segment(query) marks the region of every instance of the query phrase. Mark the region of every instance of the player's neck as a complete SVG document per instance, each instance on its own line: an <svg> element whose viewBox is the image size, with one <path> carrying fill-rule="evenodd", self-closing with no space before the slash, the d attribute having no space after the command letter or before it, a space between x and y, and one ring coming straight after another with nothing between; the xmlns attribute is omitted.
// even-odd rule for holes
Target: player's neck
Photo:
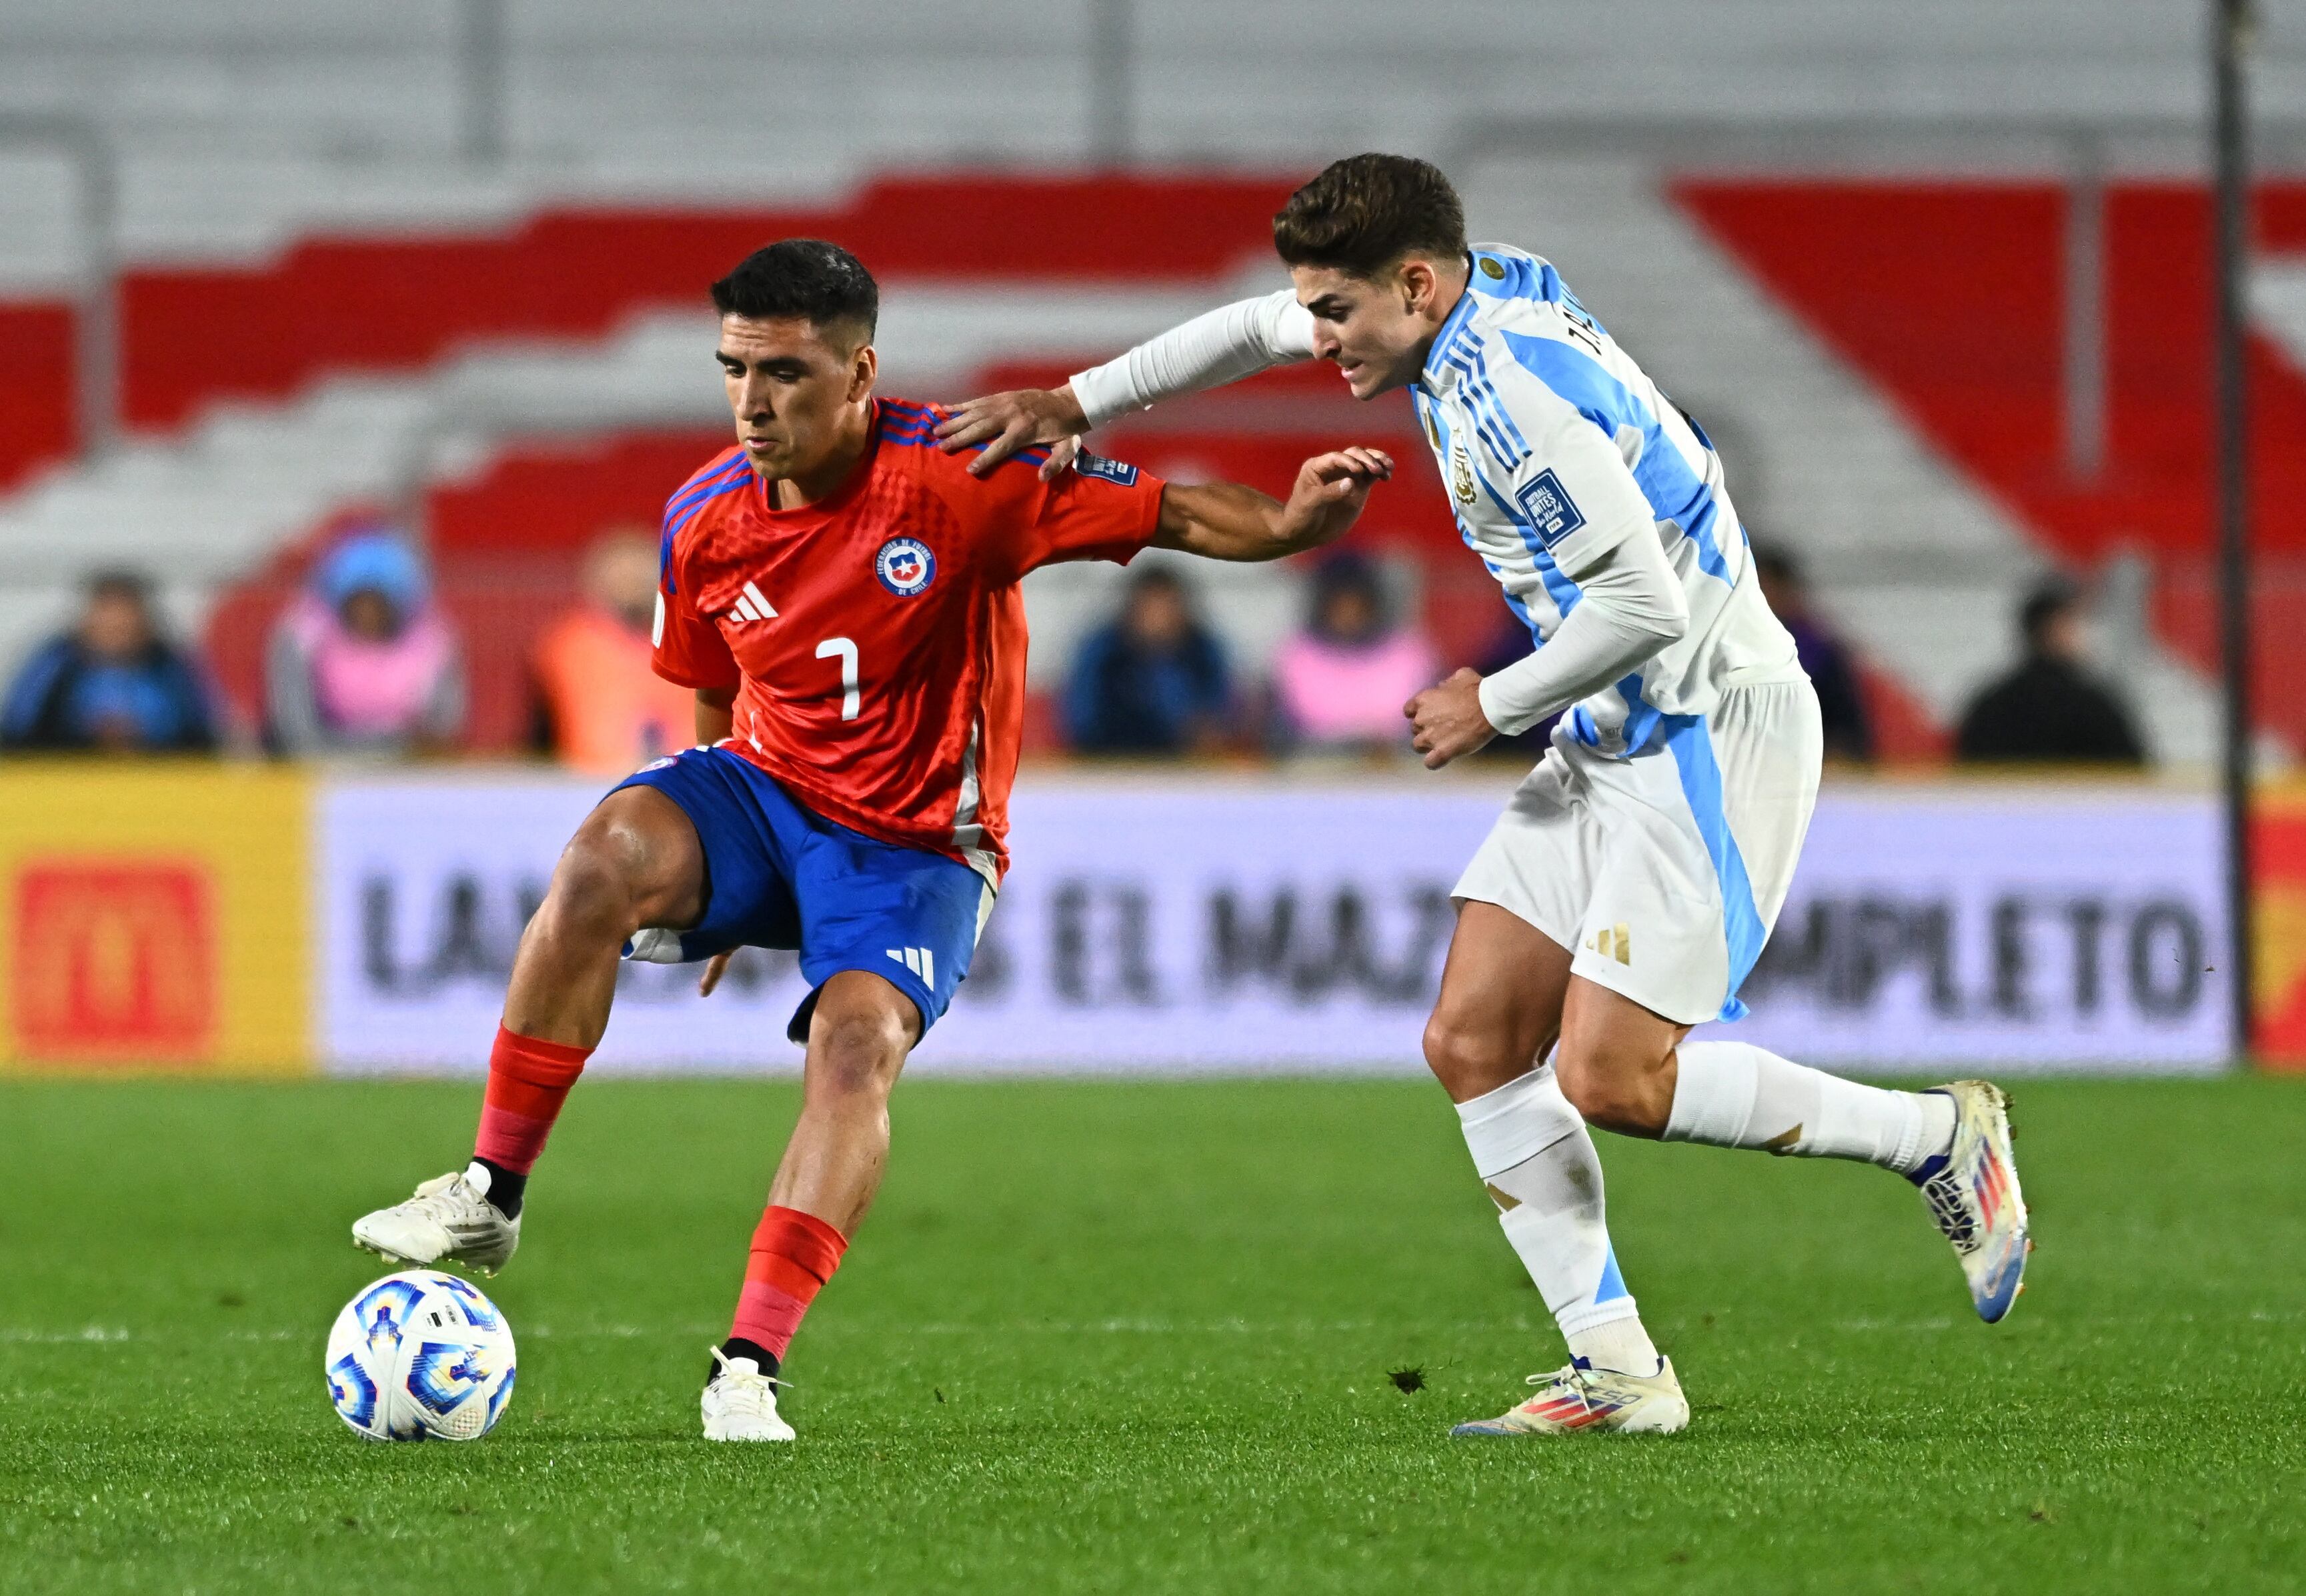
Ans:
<svg viewBox="0 0 2306 1596"><path fill-rule="evenodd" d="M871 440L871 406L861 405L845 417L836 447L820 462L806 471L788 476L769 479L766 485L771 506L779 511L806 508L834 495L845 485L862 460Z"/></svg>
<svg viewBox="0 0 2306 1596"><path fill-rule="evenodd" d="M1433 345L1470 290L1471 267L1461 265L1452 275L1442 277L1437 286L1436 303L1439 313L1433 318L1431 330L1413 346L1414 371L1422 374L1429 363Z"/></svg>

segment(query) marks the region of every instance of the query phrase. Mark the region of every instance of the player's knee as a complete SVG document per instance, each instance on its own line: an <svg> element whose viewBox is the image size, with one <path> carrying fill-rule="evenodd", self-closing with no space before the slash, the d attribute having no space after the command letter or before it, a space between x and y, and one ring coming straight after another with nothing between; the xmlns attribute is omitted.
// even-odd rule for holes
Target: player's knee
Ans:
<svg viewBox="0 0 2306 1596"><path fill-rule="evenodd" d="M809 1071L816 1089L843 1097L885 1097L893 1086L906 1054L908 1038L899 1016L884 1009L858 1007L830 1013L820 1011L811 1029Z"/></svg>
<svg viewBox="0 0 2306 1596"><path fill-rule="evenodd" d="M1656 1072L1639 1059L1601 1049L1565 1046L1555 1057L1557 1081L1566 1097L1586 1122L1623 1134L1653 1136L1662 1128L1663 1117L1656 1112Z"/></svg>
<svg viewBox="0 0 2306 1596"><path fill-rule="evenodd" d="M556 867L547 904L554 926L567 934L594 940L627 937L632 931L634 893L623 850L617 847L613 839L588 831L573 839Z"/></svg>
<svg viewBox="0 0 2306 1596"><path fill-rule="evenodd" d="M1468 1024L1438 1011L1429 1020L1423 1035L1424 1057L1438 1081L1459 1101L1476 1096L1528 1069L1528 1059L1514 1063L1505 1039L1488 1028Z"/></svg>

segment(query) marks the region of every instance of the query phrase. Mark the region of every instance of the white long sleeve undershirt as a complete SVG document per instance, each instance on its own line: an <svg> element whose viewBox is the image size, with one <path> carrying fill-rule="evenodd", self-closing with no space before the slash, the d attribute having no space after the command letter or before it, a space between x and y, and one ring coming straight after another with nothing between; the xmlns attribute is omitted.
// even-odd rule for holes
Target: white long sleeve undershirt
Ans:
<svg viewBox="0 0 2306 1596"><path fill-rule="evenodd" d="M1312 318L1286 288L1268 295L1233 303L1192 319L1136 346L1112 361L1071 378L1069 384L1092 430L1132 410L1144 408L1166 399L1228 383L1276 366L1312 357Z"/></svg>
<svg viewBox="0 0 2306 1596"><path fill-rule="evenodd" d="M1479 691L1484 715L1499 732L1512 736L1615 682L1686 634L1690 619L1685 594L1651 529L1642 527L1615 542L1589 569L1568 573L1583 591L1549 639L1528 657L1483 679ZM1312 320L1290 289L1220 306L1137 346L1114 360L1070 378L1070 387L1092 430L1133 410L1312 356Z"/></svg>
<svg viewBox="0 0 2306 1596"><path fill-rule="evenodd" d="M1484 715L1501 734L1517 735L1547 717L1619 680L1685 634L1691 620L1684 591L1664 555L1662 545L1650 528L1636 528L1608 548L1594 566L1573 575L1583 592L1544 643L1529 656L1482 679L1478 693Z"/></svg>

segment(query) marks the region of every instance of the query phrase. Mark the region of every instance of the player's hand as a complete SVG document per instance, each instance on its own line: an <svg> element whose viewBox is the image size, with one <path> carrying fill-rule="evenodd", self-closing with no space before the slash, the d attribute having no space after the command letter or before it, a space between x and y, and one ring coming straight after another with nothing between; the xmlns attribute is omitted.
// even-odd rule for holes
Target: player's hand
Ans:
<svg viewBox="0 0 2306 1596"><path fill-rule="evenodd" d="M1413 726L1413 748L1422 755L1426 769L1439 769L1455 759L1479 750L1499 734L1482 711L1478 691L1482 677L1471 668L1461 668L1444 682L1419 693L1405 704L1404 712Z"/></svg>
<svg viewBox="0 0 2306 1596"><path fill-rule="evenodd" d="M1390 478L1395 465L1390 456L1380 450L1356 446L1305 460L1280 516L1279 531L1294 549L1311 548L1331 542L1349 529L1361 512L1372 484Z"/></svg>
<svg viewBox="0 0 2306 1596"><path fill-rule="evenodd" d="M1012 390L962 401L934 431L942 448L948 454L982 444L982 451L966 467L973 474L982 476L1029 446L1058 443L1088 430L1088 420L1068 386L1054 390L1029 389ZM1042 481L1051 481L1072 463L1069 452L1061 465L1055 452L1039 471Z"/></svg>
<svg viewBox="0 0 2306 1596"><path fill-rule="evenodd" d="M729 966L734 950L713 955L700 976L698 988L700 996L708 996L718 986Z"/></svg>

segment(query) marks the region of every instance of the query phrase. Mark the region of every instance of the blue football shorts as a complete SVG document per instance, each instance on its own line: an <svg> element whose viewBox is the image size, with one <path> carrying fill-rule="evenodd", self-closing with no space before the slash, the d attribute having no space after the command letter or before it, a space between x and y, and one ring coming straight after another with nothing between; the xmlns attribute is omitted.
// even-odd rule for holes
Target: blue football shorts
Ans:
<svg viewBox="0 0 2306 1596"><path fill-rule="evenodd" d="M976 871L946 856L875 840L808 810L765 772L732 752L701 747L655 762L618 785L653 787L682 808L702 844L707 876L705 912L697 926L677 932L679 961L697 961L743 945L796 951L810 989L788 1027L790 1039L803 1044L820 989L833 975L853 969L878 975L907 993L920 1011L924 1034L946 1010L969 966L994 890ZM643 935L639 956L670 962L669 936Z"/></svg>

